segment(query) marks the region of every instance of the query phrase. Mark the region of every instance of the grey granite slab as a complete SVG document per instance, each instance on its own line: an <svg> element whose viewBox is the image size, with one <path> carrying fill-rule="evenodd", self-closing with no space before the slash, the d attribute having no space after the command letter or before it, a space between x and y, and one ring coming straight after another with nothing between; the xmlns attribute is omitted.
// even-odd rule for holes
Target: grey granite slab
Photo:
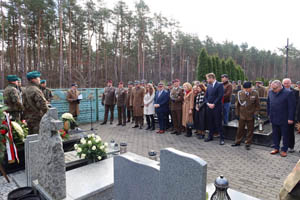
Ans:
<svg viewBox="0 0 300 200"><path fill-rule="evenodd" d="M159 169L158 162L149 159L129 152L118 156L114 157L114 199L119 200L158 200L159 198L158 189L159 191Z"/></svg>
<svg viewBox="0 0 300 200"><path fill-rule="evenodd" d="M112 198L112 190L109 194L104 195L108 191L112 189L114 183L114 179L113 164L114 162L112 158L110 158L105 160L91 164L72 170L66 172L67 195L67 199L74 200L88 199L96 196L100 200L108 199Z"/></svg>
<svg viewBox="0 0 300 200"><path fill-rule="evenodd" d="M159 188L160 200L182 200L184 199L193 200L206 199L206 190L207 168L207 163L203 160L197 156L179 151L172 148L168 148L160 151L160 165Z"/></svg>

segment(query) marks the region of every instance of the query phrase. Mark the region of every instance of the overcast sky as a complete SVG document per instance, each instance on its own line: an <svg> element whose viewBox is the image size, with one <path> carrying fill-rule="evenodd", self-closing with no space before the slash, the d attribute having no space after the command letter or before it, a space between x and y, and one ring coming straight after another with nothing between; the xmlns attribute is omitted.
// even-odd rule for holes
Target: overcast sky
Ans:
<svg viewBox="0 0 300 200"><path fill-rule="evenodd" d="M226 40L239 44L243 42L247 42L249 46L254 46L260 49L275 51L279 47L283 47L286 43L287 38L300 50L300 0L145 0L151 12L160 12L167 17L173 18L180 22L183 32L196 33L202 41L206 35L210 36L217 42L222 42ZM137 0L123 0L132 8ZM110 7L119 0L105 0L106 4Z"/></svg>

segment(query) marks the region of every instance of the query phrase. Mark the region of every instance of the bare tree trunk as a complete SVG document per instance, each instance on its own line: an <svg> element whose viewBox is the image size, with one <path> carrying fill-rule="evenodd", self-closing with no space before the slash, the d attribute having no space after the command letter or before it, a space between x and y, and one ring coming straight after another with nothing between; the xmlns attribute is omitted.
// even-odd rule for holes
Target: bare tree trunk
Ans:
<svg viewBox="0 0 300 200"><path fill-rule="evenodd" d="M41 39L39 38L41 38L40 34L41 36L41 31L42 15L42 10L39 15L38 31L38 47L36 48L38 48L37 52L38 50L37 55L38 53L37 58L37 70L40 70L40 51Z"/></svg>
<svg viewBox="0 0 300 200"><path fill-rule="evenodd" d="M71 82L72 78L72 33L71 16L72 18L71 14L71 10L70 10L71 8L69 7L69 64L68 62L69 66L69 82Z"/></svg>
<svg viewBox="0 0 300 200"><path fill-rule="evenodd" d="M22 78L23 77L25 76L24 57L24 50L23 39L24 41L23 34L22 24L21 19L22 21L21 17L20 4L18 7L18 16L19 14L18 19L19 32L20 42L20 46L19 51L20 49L19 58L19 65ZM25 79L22 80L25 81Z"/></svg>
<svg viewBox="0 0 300 200"><path fill-rule="evenodd" d="M1 66L0 68L1 70L1 88L4 88L4 36L5 38L4 32L5 34L4 29L4 17L2 4L2 0L0 0L1 12L1 17L2 17L1 19L2 23L1 21L2 27L1 26L2 32L2 40L1 44L2 42L1 49L1 64L0 62Z"/></svg>
<svg viewBox="0 0 300 200"><path fill-rule="evenodd" d="M61 88L63 87L64 73L63 56L63 38L62 27L63 29L62 24L62 10L63 0L60 0L59 9L59 16L60 32L60 40L59 57L59 63L60 71L59 69L60 73L59 86Z"/></svg>
<svg viewBox="0 0 300 200"><path fill-rule="evenodd" d="M28 27L26 22L25 27L26 25L25 30L26 28L25 35L25 54L24 69L24 74L23 72L22 77L23 81L27 82L26 81L26 77L28 62L28 38L27 40L28 34Z"/></svg>

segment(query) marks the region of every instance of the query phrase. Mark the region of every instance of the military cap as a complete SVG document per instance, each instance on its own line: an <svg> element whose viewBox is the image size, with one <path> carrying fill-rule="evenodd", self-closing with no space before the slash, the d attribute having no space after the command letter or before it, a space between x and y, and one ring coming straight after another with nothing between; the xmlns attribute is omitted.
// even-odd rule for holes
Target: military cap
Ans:
<svg viewBox="0 0 300 200"><path fill-rule="evenodd" d="M232 85L234 83L236 83L236 81L232 81Z"/></svg>
<svg viewBox="0 0 300 200"><path fill-rule="evenodd" d="M164 85L164 83L163 82L159 82L158 86L159 85Z"/></svg>
<svg viewBox="0 0 300 200"><path fill-rule="evenodd" d="M172 84L172 82L168 82L167 86L171 86Z"/></svg>
<svg viewBox="0 0 300 200"><path fill-rule="evenodd" d="M18 81L21 81L22 80L19 76L18 79Z"/></svg>
<svg viewBox="0 0 300 200"><path fill-rule="evenodd" d="M223 77L228 78L228 75L227 74L223 74L222 76L221 74L221 78L225 78Z"/></svg>
<svg viewBox="0 0 300 200"><path fill-rule="evenodd" d="M118 83L123 85L123 81L121 81Z"/></svg>
<svg viewBox="0 0 300 200"><path fill-rule="evenodd" d="M79 86L75 83L74 83L70 86L74 87L73 86L77 87Z"/></svg>
<svg viewBox="0 0 300 200"><path fill-rule="evenodd" d="M40 84L42 84L46 83L46 80L42 80L41 79Z"/></svg>
<svg viewBox="0 0 300 200"><path fill-rule="evenodd" d="M300 81L297 81L296 84L299 85L300 83Z"/></svg>
<svg viewBox="0 0 300 200"><path fill-rule="evenodd" d="M107 83L112 83L112 80L108 80Z"/></svg>
<svg viewBox="0 0 300 200"><path fill-rule="evenodd" d="M178 79L173 80L174 84L176 82L180 82L180 80Z"/></svg>
<svg viewBox="0 0 300 200"><path fill-rule="evenodd" d="M151 80L148 82L151 84L155 83Z"/></svg>
<svg viewBox="0 0 300 200"><path fill-rule="evenodd" d="M37 78L41 76L41 73L37 71L30 71L32 72L28 72L27 75L27 79L33 79Z"/></svg>
<svg viewBox="0 0 300 200"><path fill-rule="evenodd" d="M136 85L140 84L140 81L137 80L133 83Z"/></svg>
<svg viewBox="0 0 300 200"><path fill-rule="evenodd" d="M14 75L9 75L6 77L9 82L13 82L18 80L18 76Z"/></svg>
<svg viewBox="0 0 300 200"><path fill-rule="evenodd" d="M245 89L250 88L251 88L252 85L251 82L246 82L243 84L243 88L247 88Z"/></svg>
<svg viewBox="0 0 300 200"><path fill-rule="evenodd" d="M133 82L132 81L128 81L128 85L133 85Z"/></svg>
<svg viewBox="0 0 300 200"><path fill-rule="evenodd" d="M262 81L257 81L254 83L260 83L261 85Z"/></svg>

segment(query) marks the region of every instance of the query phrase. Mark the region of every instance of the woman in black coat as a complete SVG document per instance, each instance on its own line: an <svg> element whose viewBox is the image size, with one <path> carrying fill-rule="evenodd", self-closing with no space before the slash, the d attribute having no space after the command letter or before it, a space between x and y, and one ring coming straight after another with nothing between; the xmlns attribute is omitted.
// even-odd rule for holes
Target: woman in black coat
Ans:
<svg viewBox="0 0 300 200"><path fill-rule="evenodd" d="M198 139L204 139L206 126L205 116L206 110L206 105L204 101L205 94L206 90L206 87L203 85L205 84L201 84L197 86L198 92L197 96L195 97L194 112L194 127L196 130L198 137Z"/></svg>

